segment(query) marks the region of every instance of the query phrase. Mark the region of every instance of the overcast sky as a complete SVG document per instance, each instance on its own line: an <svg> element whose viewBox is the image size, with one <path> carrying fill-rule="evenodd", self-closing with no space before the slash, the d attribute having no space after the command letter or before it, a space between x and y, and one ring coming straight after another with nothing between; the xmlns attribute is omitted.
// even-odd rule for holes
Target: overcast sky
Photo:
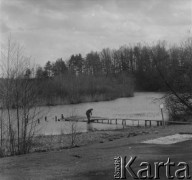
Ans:
<svg viewBox="0 0 192 180"><path fill-rule="evenodd" d="M92 50L99 51L103 48L108 47L113 48L117 48L121 45L130 44L134 44L138 42L151 42L159 40L166 40L172 43L174 42L178 42L189 36L189 30L192 29L192 0L1 0L0 19L1 27L0 34L1 38L0 39L1 43L4 43L10 33L14 39L24 45L27 51L39 64L43 64L49 60L54 61L60 57L67 59L71 54L82 53L84 55Z"/></svg>

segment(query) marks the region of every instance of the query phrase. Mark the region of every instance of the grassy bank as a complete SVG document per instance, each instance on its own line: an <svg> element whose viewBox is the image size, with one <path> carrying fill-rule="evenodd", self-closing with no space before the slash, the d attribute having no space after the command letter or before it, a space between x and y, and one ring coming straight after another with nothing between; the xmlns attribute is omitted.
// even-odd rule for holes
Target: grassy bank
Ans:
<svg viewBox="0 0 192 180"><path fill-rule="evenodd" d="M124 129L113 130L95 131L88 132L84 133L75 133L76 137L73 145L73 147L71 143L72 135L70 134L50 135L41 135L34 137L33 143L31 148L30 153L37 152L58 151L65 149L78 148L76 147L86 146L92 144L101 144L113 141L120 139L124 140L126 142L133 143L137 143L143 141L157 138L161 137L180 133L181 134L192 134L192 125L171 125L164 127L159 126L155 127L128 127Z"/></svg>
<svg viewBox="0 0 192 180"><path fill-rule="evenodd" d="M192 128L191 130L192 125L169 125L171 126L161 127L132 127L128 127L124 129L116 130L95 131L84 133L77 133L76 135L75 146L72 147L76 147L83 146L90 144L99 143L104 143L110 141L114 141L121 138L134 139L135 142L142 139L144 140L147 139L151 139L169 135L171 135L179 133L184 133L189 134L187 133L192 133ZM39 136L35 138L32 150L32 152L43 152L57 150L63 149L72 148L71 143L71 139L72 137L69 133L68 135L64 134L59 134L61 135L53 135Z"/></svg>

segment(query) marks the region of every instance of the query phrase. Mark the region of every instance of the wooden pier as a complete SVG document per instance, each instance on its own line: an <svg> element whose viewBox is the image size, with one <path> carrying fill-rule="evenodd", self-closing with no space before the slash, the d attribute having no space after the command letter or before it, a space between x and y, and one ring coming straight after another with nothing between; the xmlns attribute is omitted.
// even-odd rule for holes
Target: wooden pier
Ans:
<svg viewBox="0 0 192 180"><path fill-rule="evenodd" d="M139 127L140 126L145 127L160 126L173 125L187 125L192 124L192 120L190 121L173 121L167 120L169 121L159 120L144 119L140 119L118 118L110 118L96 117L92 117L90 121L90 123L96 123L114 125L122 125L123 127L123 128L127 126L135 126ZM78 116L64 117L64 116L62 113L61 116L56 116L53 118L55 122L63 121L80 122L85 122L87 123L88 121L86 117ZM47 116L45 116L44 119L45 122L49 122L50 119L47 118ZM40 119L37 119L37 123L40 124Z"/></svg>
<svg viewBox="0 0 192 180"><path fill-rule="evenodd" d="M150 126L148 127L155 126L163 126L163 120L154 120L138 119L124 119L116 118L112 119L108 118L92 118L90 121L90 123L95 123L108 124L112 124L126 126L143 126L147 127ZM66 118L65 121L70 121L83 122L87 122L87 119L86 118L70 117L68 118Z"/></svg>
<svg viewBox="0 0 192 180"><path fill-rule="evenodd" d="M90 121L90 123L98 123L105 124L122 125L124 129L125 126L143 126L147 127L156 126L174 125L185 125L192 124L192 121L187 121L189 122L183 121L170 121L158 120L140 119L131 119L125 118L127 119L117 118L108 118L96 117L92 117ZM65 118L63 114L62 113L59 119L56 115L55 118L54 116L55 122L59 121L63 121L80 122L88 122L86 117L73 116ZM48 120L46 116L45 117L45 121L48 122ZM38 118L38 123L40 123L40 121Z"/></svg>

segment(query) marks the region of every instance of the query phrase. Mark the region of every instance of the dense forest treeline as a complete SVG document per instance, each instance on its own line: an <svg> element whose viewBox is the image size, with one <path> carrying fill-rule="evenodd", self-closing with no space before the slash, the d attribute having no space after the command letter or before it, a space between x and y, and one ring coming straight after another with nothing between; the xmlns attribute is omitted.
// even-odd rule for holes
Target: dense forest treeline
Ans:
<svg viewBox="0 0 192 180"><path fill-rule="evenodd" d="M190 72L191 72L192 61L191 44L191 39L189 39L179 45L169 46L163 41L152 45L142 44L138 44L134 46L123 46L118 49L112 49L106 48L99 52L90 52L84 57L80 54L72 55L67 61L60 58L53 62L49 61L42 67L40 66L36 69L34 77L39 82L40 88L39 94L42 101L46 104L80 103L78 102L108 100L113 99L118 97L133 96L134 89L138 91L166 91L167 87L164 78L170 86L178 83L178 79ZM32 73L30 69L28 69L25 76L30 78Z"/></svg>
<svg viewBox="0 0 192 180"><path fill-rule="evenodd" d="M126 97L133 96L135 91L166 91L171 89L177 91L190 91L188 86L186 87L187 84L191 84L192 60L192 39L188 39L178 45L168 46L165 41L152 44L140 44L125 46L127 45L122 46L118 49L114 49L106 48L99 52L90 52L83 57L81 54L73 54L67 61L60 58L53 62L49 61L42 67L40 66L36 68L27 68L26 64L19 65L17 60L23 61L23 57L18 58L19 53L15 54L10 60L11 56L3 57L4 62L13 62L6 65L4 68L9 70L14 75L6 74L7 71L2 78L12 79L13 82L18 79L27 79L31 82L35 82L36 91L38 95L39 103L45 105L66 104L93 101L111 100L120 97ZM6 68L8 65L13 67ZM21 70L15 70L15 67ZM10 45L10 53L12 47ZM18 72L22 70L22 74Z"/></svg>
<svg viewBox="0 0 192 180"><path fill-rule="evenodd" d="M107 48L102 50L101 52L90 52L83 59L82 54L72 55L69 60L65 61L61 58L53 62L48 61L44 67L37 67L36 78L43 79L54 77L60 75L70 74L78 76L79 75L100 76L111 77L111 76L115 77L121 74L129 74L135 75L136 79L138 83L138 88L145 90L158 90L162 88L162 84L157 83L159 75L156 68L157 64L162 70L163 68L166 78L170 72L170 71L175 72L178 68L191 62L191 54L190 44L189 40L180 46L174 46L168 47L165 42L160 42L152 46L139 44L135 46L123 46L116 50ZM146 80L148 82L141 83ZM155 80L157 82L152 82Z"/></svg>

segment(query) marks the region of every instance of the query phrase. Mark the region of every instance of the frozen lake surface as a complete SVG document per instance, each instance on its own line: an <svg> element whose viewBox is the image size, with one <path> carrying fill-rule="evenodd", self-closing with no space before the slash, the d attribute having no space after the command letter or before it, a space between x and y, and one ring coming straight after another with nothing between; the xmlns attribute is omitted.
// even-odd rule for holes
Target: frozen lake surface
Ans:
<svg viewBox="0 0 192 180"><path fill-rule="evenodd" d="M72 105L61 105L49 107L40 107L43 113L42 117L41 122L38 126L39 132L37 133L47 135L52 134L71 133L72 126L75 126L78 132L86 132L90 130L100 130L113 129L122 128L121 122L117 125L92 123L88 125L87 123L81 122L76 123L68 122L63 121L55 122L55 117L56 115L59 119L63 113L64 117L75 116L85 117L85 113L88 108L93 108L93 116L99 117L112 118L120 118L143 119L160 120L162 119L160 110L159 105L164 101L160 98L163 97L163 93L143 92L135 92L134 97L126 98L119 98L115 100L109 101L96 102L84 103ZM164 110L165 119L167 119L167 114ZM47 122L45 122L44 117L47 116Z"/></svg>

